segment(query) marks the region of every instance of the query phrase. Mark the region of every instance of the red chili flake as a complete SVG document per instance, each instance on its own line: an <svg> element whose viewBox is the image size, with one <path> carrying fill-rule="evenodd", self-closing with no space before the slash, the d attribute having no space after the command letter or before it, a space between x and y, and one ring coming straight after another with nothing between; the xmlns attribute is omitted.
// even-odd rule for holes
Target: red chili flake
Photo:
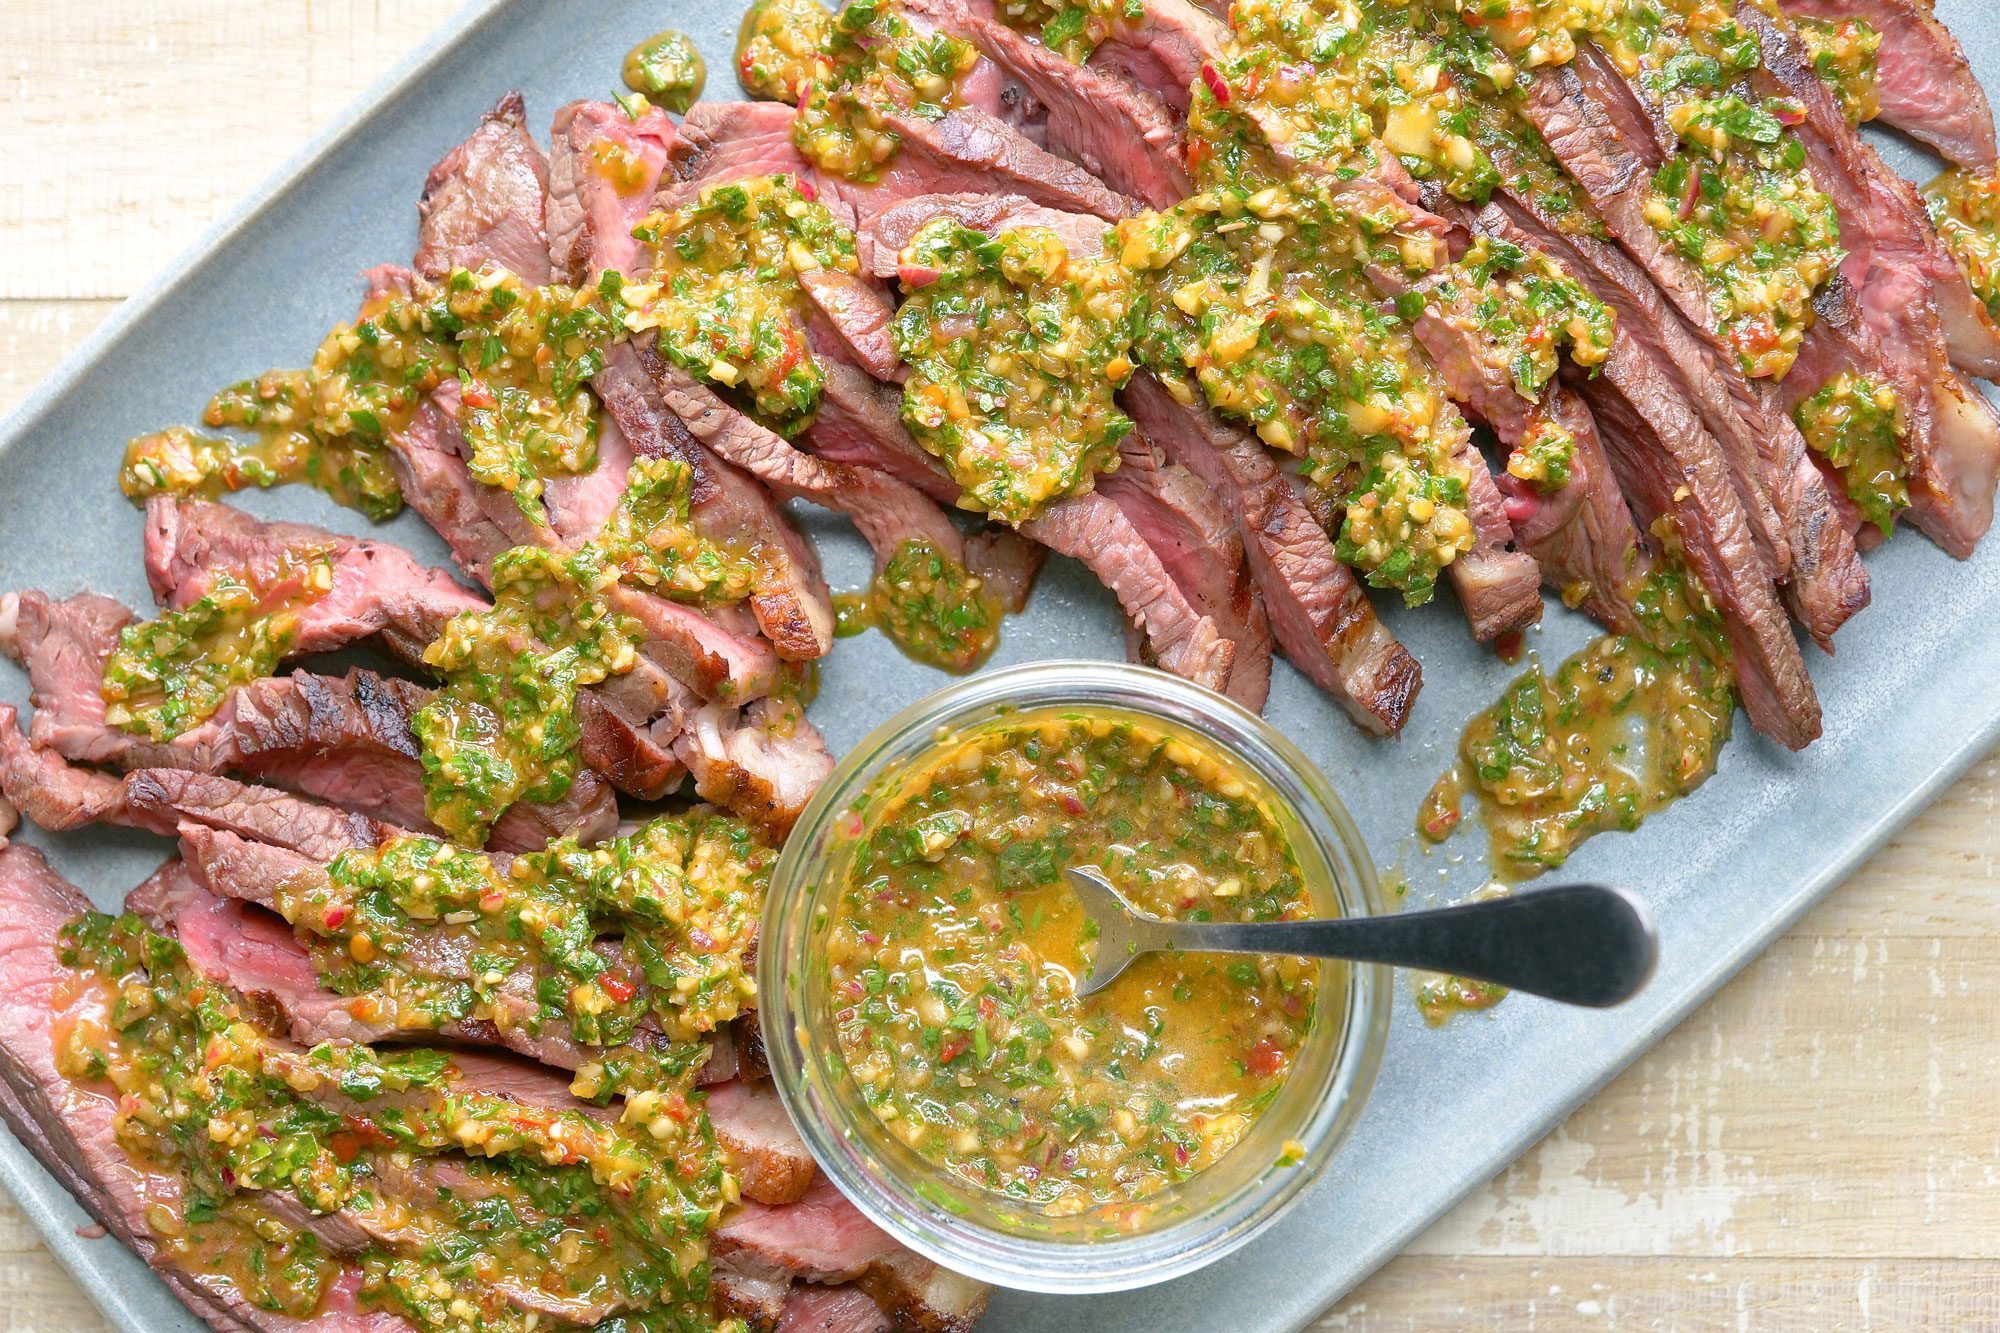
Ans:
<svg viewBox="0 0 2000 1333"><path fill-rule="evenodd" d="M1086 813L1086 806L1075 794L1067 792L1063 792L1058 795L1058 800L1062 807L1071 815L1080 816Z"/></svg>
<svg viewBox="0 0 2000 1333"><path fill-rule="evenodd" d="M1463 813L1454 807L1424 822L1423 831L1426 837L1434 841L1441 841L1451 833L1461 821ZM1511 662L1517 659L1505 659Z"/></svg>
<svg viewBox="0 0 2000 1333"><path fill-rule="evenodd" d="M325 928L329 930L338 930L348 918L348 909L343 905L336 905L327 909L323 917Z"/></svg>
<svg viewBox="0 0 2000 1333"><path fill-rule="evenodd" d="M1231 101L1231 93L1228 83L1210 63L1204 62L1200 69L1201 78L1219 106L1228 106Z"/></svg>
<svg viewBox="0 0 2000 1333"><path fill-rule="evenodd" d="M1789 127L1801 124L1806 118L1805 108L1796 102L1784 101L1775 101L1771 104L1773 117L1781 124Z"/></svg>
<svg viewBox="0 0 2000 1333"><path fill-rule="evenodd" d="M222 1181L226 1188L233 1189L236 1183L237 1177L232 1168L224 1166L221 1173Z"/></svg>
<svg viewBox="0 0 2000 1333"><path fill-rule="evenodd" d="M616 1003L624 1003L630 1000L635 993L635 988L631 982L615 974L606 974L601 983L602 989Z"/></svg>
<svg viewBox="0 0 2000 1333"><path fill-rule="evenodd" d="M802 198L809 202L816 202L817 196L816 187L812 180L804 176L796 177L796 187Z"/></svg>
<svg viewBox="0 0 2000 1333"><path fill-rule="evenodd" d="M1267 1037L1255 1043L1249 1051L1246 1063L1251 1072L1261 1077L1268 1077L1278 1072L1284 1063L1284 1055L1280 1048Z"/></svg>
<svg viewBox="0 0 2000 1333"><path fill-rule="evenodd" d="M997 1007L991 996L982 996L978 1004L979 1012L983 1018L990 1019L994 1016Z"/></svg>
<svg viewBox="0 0 2000 1333"><path fill-rule="evenodd" d="M1183 1145L1176 1143L1173 1147L1173 1155L1177 1165L1186 1165L1190 1159L1191 1155L1188 1149Z"/></svg>
<svg viewBox="0 0 2000 1333"><path fill-rule="evenodd" d="M961 1034L955 1033L944 1039L940 1049L940 1063L947 1065L970 1046L970 1040Z"/></svg>
<svg viewBox="0 0 2000 1333"><path fill-rule="evenodd" d="M477 380L461 381L461 401L468 406L484 409L490 409L496 405L496 400L485 384Z"/></svg>
<svg viewBox="0 0 2000 1333"><path fill-rule="evenodd" d="M1494 650L1502 661L1510 665L1519 662L1525 649L1525 635L1520 629L1508 631L1496 637L1493 643Z"/></svg>
<svg viewBox="0 0 2000 1333"><path fill-rule="evenodd" d="M941 277L941 270L930 266L899 263L897 267L897 276L901 284L906 290L919 288L930 285Z"/></svg>
<svg viewBox="0 0 2000 1333"><path fill-rule="evenodd" d="M856 1012L853 1007L848 1007L838 1011L836 1016L837 1020L842 1023L850 1022L854 1017Z"/></svg>
<svg viewBox="0 0 2000 1333"><path fill-rule="evenodd" d="M478 901L481 909L488 912L496 911L505 903L505 895L503 891L497 888L490 888L482 893Z"/></svg>

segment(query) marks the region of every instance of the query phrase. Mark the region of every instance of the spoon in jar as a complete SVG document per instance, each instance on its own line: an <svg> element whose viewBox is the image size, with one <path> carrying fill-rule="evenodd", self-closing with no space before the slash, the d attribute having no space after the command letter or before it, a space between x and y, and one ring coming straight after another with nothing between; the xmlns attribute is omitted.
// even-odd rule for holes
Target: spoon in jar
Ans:
<svg viewBox="0 0 2000 1333"><path fill-rule="evenodd" d="M1649 909L1629 891L1602 884L1572 884L1437 909L1368 917L1241 923L1172 921L1137 912L1097 871L1070 868L1066 879L1097 930L1098 949L1091 969L1078 988L1079 997L1101 991L1140 955L1163 950L1303 956L1389 964L1457 975L1572 1004L1609 1008L1635 995L1651 976L1657 960L1659 938Z"/></svg>

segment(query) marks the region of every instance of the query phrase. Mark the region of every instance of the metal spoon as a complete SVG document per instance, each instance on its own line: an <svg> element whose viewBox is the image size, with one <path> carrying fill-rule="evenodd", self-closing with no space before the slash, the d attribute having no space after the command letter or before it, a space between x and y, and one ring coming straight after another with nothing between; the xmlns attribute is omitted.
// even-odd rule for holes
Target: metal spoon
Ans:
<svg viewBox="0 0 2000 1333"><path fill-rule="evenodd" d="M1658 955L1658 935L1649 909L1627 890L1599 884L1572 884L1439 909L1370 917L1259 923L1172 922L1138 912L1096 871L1070 868L1066 878L1098 932L1097 958L1077 992L1084 997L1103 989L1137 957L1159 950L1289 955L1384 963L1459 975L1577 1005L1609 1007L1632 997L1652 975Z"/></svg>

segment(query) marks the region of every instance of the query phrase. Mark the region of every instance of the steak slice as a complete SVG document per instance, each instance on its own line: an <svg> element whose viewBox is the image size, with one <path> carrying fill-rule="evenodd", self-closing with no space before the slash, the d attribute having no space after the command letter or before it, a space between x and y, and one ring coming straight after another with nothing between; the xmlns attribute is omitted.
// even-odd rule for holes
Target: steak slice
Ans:
<svg viewBox="0 0 2000 1333"><path fill-rule="evenodd" d="M113 823L171 835L173 820L165 814L134 810L129 797L128 779L123 780L104 773L67 764L55 750L34 746L18 728L16 710L0 703L0 803L8 807L10 821L15 814L49 831L64 831L99 822Z"/></svg>
<svg viewBox="0 0 2000 1333"><path fill-rule="evenodd" d="M1836 522L1832 489L1808 457L1804 441L1774 385L1750 382L1725 346L1699 276L1645 220L1642 210L1658 146L1630 126L1622 133L1614 120L1650 122L1637 109L1642 105L1601 51L1586 44L1575 63L1539 77L1520 106L1588 194L1610 230L1645 270L1643 275L1610 248L1569 236L1582 262L1571 270L1619 313L1622 336L1642 336L1662 343L1684 395L1693 403L1707 432L1719 443L1744 500L1758 548L1808 631L1825 647L1839 625L1863 603L1855 594L1866 582L1842 525ZM1656 293L1664 292L1683 320L1701 335L1697 343L1669 318ZM1512 200L1532 216L1533 200Z"/></svg>
<svg viewBox="0 0 2000 1333"><path fill-rule="evenodd" d="M1421 683L1421 668L1381 621L1349 569L1336 558L1330 538L1257 439L1222 422L1203 407L1179 403L1151 373L1141 371L1127 383L1122 399L1144 435L1170 459L1202 478L1228 506L1244 538L1247 565L1262 594L1277 641L1291 663L1342 704L1359 725L1374 734L1394 734L1405 724Z"/></svg>
<svg viewBox="0 0 2000 1333"><path fill-rule="evenodd" d="M1113 189L1152 208L1168 208L1191 192L1180 128L1171 109L1124 70L1104 64L1076 64L1000 20L992 0L911 0L907 8L937 28L974 45L1037 104L1045 118L1041 126L1049 149L1085 169Z"/></svg>
<svg viewBox="0 0 2000 1333"><path fill-rule="evenodd" d="M778 1314L777 1333L887 1333L892 1324L881 1308L866 1292L855 1286L827 1287L810 1284L793 1284Z"/></svg>
<svg viewBox="0 0 2000 1333"><path fill-rule="evenodd" d="M230 505L158 495L147 502L143 539L146 574L156 599L166 606L182 609L211 590L216 577L227 572L258 587L272 587L307 560L319 555L333 563L333 586L301 609L297 654L322 653L373 637L402 660L415 663L451 617L463 611L485 609L486 602L441 571L424 566L404 549L387 543L337 534L301 524L260 521Z"/></svg>
<svg viewBox="0 0 2000 1333"><path fill-rule="evenodd" d="M1820 735L1819 706L1798 647L1765 567L1758 557L1744 512L1719 446L1638 340L1621 338L1596 377L1578 383L1598 421L1620 487L1648 525L1663 517L1672 518L1687 566L1720 611L1733 652L1744 708L1756 728L1794 751Z"/></svg>
<svg viewBox="0 0 2000 1333"><path fill-rule="evenodd" d="M606 269L639 273L642 249L631 233L653 208L653 187L665 172L678 143L678 133L666 113L654 108L635 119L613 104L598 101L577 101L557 109L552 126L546 204L549 262L558 280L574 286L590 281ZM622 190L593 161L593 152L617 162L621 177L635 181L636 187Z"/></svg>
<svg viewBox="0 0 2000 1333"><path fill-rule="evenodd" d="M748 1203L725 1219L712 1238L716 1270L767 1280L792 1278L811 1283L853 1282L889 1314L897 1327L932 1333L964 1333L985 1309L991 1290L905 1249L868 1220L821 1176L797 1203L777 1208Z"/></svg>
<svg viewBox="0 0 2000 1333"><path fill-rule="evenodd" d="M1143 434L1134 433L1121 443L1121 467L1101 479L1097 490L1114 501L1157 555L1190 604L1201 611L1233 646L1233 658L1222 692L1251 710L1260 712L1268 697L1271 665L1271 629L1262 601L1246 568L1243 540L1223 502L1201 479L1183 465L1170 463ZM1152 656L1141 636L1139 660Z"/></svg>
<svg viewBox="0 0 2000 1333"><path fill-rule="evenodd" d="M769 1080L738 1078L710 1087L705 1105L718 1138L730 1157L744 1195L761 1204L780 1205L796 1202L806 1194L816 1174L816 1165Z"/></svg>
<svg viewBox="0 0 2000 1333"><path fill-rule="evenodd" d="M830 173L813 174L820 196L851 228L899 200L923 194L1001 192L1017 194L1051 207L1115 218L1139 212L1137 201L1116 192L1078 166L1046 151L1000 117L975 107L961 105L933 122L882 107L883 127L902 136L902 148L871 183L858 183ZM697 102L682 123L676 169L682 181L798 172L800 160L792 141L793 109L774 103L727 103Z"/></svg>
<svg viewBox="0 0 2000 1333"><path fill-rule="evenodd" d="M2000 479L2000 415L1951 369L1954 364L1985 375L2000 374L2000 335L1932 227L1913 188L1886 166L1849 126L1834 94L1819 78L1793 28L1749 6L1738 6L1737 19L1761 41L1765 63L1753 77L1761 89L1798 99L1807 114L1797 130L1816 184L1835 202L1845 256L1840 270L1859 298L1860 331L1850 355L1864 369L1884 374L1903 401L1912 522L1946 550L1964 559L1991 524L1995 485ZM1797 400L1818 386L1802 382L1786 385Z"/></svg>
<svg viewBox="0 0 2000 1333"><path fill-rule="evenodd" d="M429 172L419 204L419 243L414 268L425 277L442 280L455 266L476 270L490 261L505 267L533 286L550 281L549 250L544 224L544 199L548 176L544 157L525 127L525 102L517 91L504 95L471 136L444 156Z"/></svg>
<svg viewBox="0 0 2000 1333"><path fill-rule="evenodd" d="M1850 18L1865 20L1882 36L1875 56L1880 120L1928 144L1950 160L1973 169L1992 165L1999 154L1991 106L1957 39L1935 16L1926 0L1781 0L1783 10L1790 17L1837 21Z"/></svg>
<svg viewBox="0 0 2000 1333"><path fill-rule="evenodd" d="M11 1002L0 1013L0 1112L15 1135L99 1223L146 1261L189 1310L218 1330L289 1330L298 1333L414 1333L414 1326L397 1316L357 1310L358 1270L353 1268L336 1281L318 1315L301 1322L256 1309L229 1280L192 1272L173 1263L146 1224L148 1209L159 1208L176 1217L184 1213L184 1187L177 1175L145 1168L127 1155L115 1137L116 1093L109 1085L83 1085L66 1078L58 1068L57 1034L78 1020L100 1020L104 996L97 990L73 986L58 960L60 932L70 921L90 910L90 903L51 869L37 851L0 840L0 970Z"/></svg>
<svg viewBox="0 0 2000 1333"><path fill-rule="evenodd" d="M900 256L923 224L939 216L949 217L968 229L991 235L1010 229L1039 226L1056 232L1074 260L1090 260L1102 256L1106 229L1102 218L1045 207L1019 195L946 194L917 196L898 203L864 220L855 236L863 270L883 280L900 276Z"/></svg>
<svg viewBox="0 0 2000 1333"><path fill-rule="evenodd" d="M36 712L30 734L36 742L75 762L105 764L119 769L182 768L211 773L238 773L419 831L436 832L427 819L420 745L411 722L432 693L421 685L353 667L343 679L298 671L286 677L260 679L230 689L217 713L171 741L157 742L106 723L100 686L106 658L131 615L116 603L88 594L57 603L37 591L14 594L16 634L0 645L28 668ZM610 789L593 770L581 767L564 798L545 804L519 802L494 826L490 844L499 850L532 850L564 835L593 843L614 831L618 811Z"/></svg>

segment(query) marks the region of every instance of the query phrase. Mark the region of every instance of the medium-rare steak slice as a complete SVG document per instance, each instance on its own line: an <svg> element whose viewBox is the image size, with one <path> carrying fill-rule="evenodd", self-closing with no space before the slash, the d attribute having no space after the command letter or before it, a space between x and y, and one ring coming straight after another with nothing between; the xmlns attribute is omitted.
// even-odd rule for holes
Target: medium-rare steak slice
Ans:
<svg viewBox="0 0 2000 1333"><path fill-rule="evenodd" d="M286 1330L292 1333L415 1333L415 1326L396 1315L357 1309L358 1271L335 1281L317 1314L303 1322L258 1309L233 1281L176 1261L147 1224L149 1209L173 1218L185 1214L186 1186L177 1175L135 1162L116 1140L118 1100L113 1088L70 1081L60 1070L59 1035L75 1022L97 1020L104 999L99 991L71 984L71 974L58 962L61 933L69 923L90 910L90 904L49 867L37 851L0 840L0 974L5 977L9 1002L0 1013L0 1111L13 1133L107 1230L144 1259L187 1307L217 1330Z"/></svg>
<svg viewBox="0 0 2000 1333"><path fill-rule="evenodd" d="M144 554L148 581L158 602L182 609L210 591L217 576L227 573L259 587L268 587L316 555L332 563L332 586L302 607L295 651L300 654L328 652L374 636L397 657L415 664L452 615L485 608L486 602L441 571L424 566L404 549L387 543L342 535L300 524L260 521L233 506L159 495L148 501L145 513Z"/></svg>
<svg viewBox="0 0 2000 1333"><path fill-rule="evenodd" d="M1597 376L1576 384L1590 402L1623 492L1647 524L1671 518L1685 564L1720 611L1731 647L1745 711L1756 728L1795 751L1820 735L1820 711L1800 650L1754 542L1721 450L1655 362L1632 339L1621 339Z"/></svg>
<svg viewBox="0 0 2000 1333"><path fill-rule="evenodd" d="M216 773L238 773L412 829L434 831L426 815L421 749L410 723L432 694L421 685L355 667L342 679L302 671L232 687L212 717L169 741L157 741L107 724L100 688L107 656L132 617L115 603L88 594L57 603L37 591L11 594L13 634L0 637L0 648L27 666L36 709L30 737L74 762L104 764L124 770L166 767ZM610 787L585 767L559 802L515 804L494 827L490 844L499 850L530 850L566 835L588 842L610 835L618 814Z"/></svg>
<svg viewBox="0 0 2000 1333"><path fill-rule="evenodd" d="M1956 163L1973 168L1990 166L1998 153L1991 106L1956 37L1935 16L1927 0L1779 0L1785 13L1793 18L1834 22L1858 19L1867 22L1881 38L1875 57L1880 120L1925 142Z"/></svg>
<svg viewBox="0 0 2000 1333"><path fill-rule="evenodd" d="M180 943L195 968L230 987L301 1044L437 1038L504 1048L559 1069L574 1071L607 1056L607 1049L580 1043L561 1021L546 1022L531 1030L519 1024L467 1019L430 1027L401 1027L368 998L343 996L326 989L307 949L286 923L247 895L265 889L247 882L260 874L272 883L311 874L317 868L291 853L210 830L189 828L183 840L191 861L172 860L129 895L125 906ZM804 1194L816 1167L768 1083L734 1082L735 1062L733 1058L705 1062L699 1079L711 1087L707 1108L719 1141L733 1158L745 1196L766 1204L790 1203ZM670 1044L656 1028L642 1028L622 1050L665 1052ZM208 885L240 879L246 892L222 896ZM726 1028L717 1038L726 1050L732 1041Z"/></svg>
<svg viewBox="0 0 2000 1333"><path fill-rule="evenodd" d="M1044 227L1056 233L1074 260L1094 259L1102 254L1107 226L1101 218L1046 207L1017 194L945 194L918 196L900 202L863 221L855 236L863 270L885 280L902 276L900 257L920 228L935 217L949 217L966 228L992 235L1011 228Z"/></svg>
<svg viewBox="0 0 2000 1333"><path fill-rule="evenodd" d="M1640 343L1660 382L1690 408L1723 452L1761 554L1796 617L1820 645L1830 651L1834 632L1869 602L1869 581L1837 502L1845 499L1814 463L1801 434L1767 386L1751 384L1665 301L1660 288L1625 251L1608 242L1563 226L1534 202L1508 192L1500 195L1473 223L1475 230L1536 247L1554 259L1617 315L1618 339ZM1669 421L1660 428L1669 434L1679 428Z"/></svg>
<svg viewBox="0 0 2000 1333"><path fill-rule="evenodd" d="M1259 441L1197 406L1180 404L1149 372L1137 373L1122 395L1140 430L1169 457L1199 476L1228 504L1244 537L1247 565L1260 590L1278 643L1291 663L1336 699L1365 730L1392 735L1404 726L1421 684L1421 667L1381 622L1349 569L1336 558L1331 539Z"/></svg>
<svg viewBox="0 0 2000 1333"><path fill-rule="evenodd" d="M987 1304L990 1289L904 1249L872 1223L821 1176L799 1202L778 1209L748 1203L724 1220L712 1239L716 1270L767 1280L792 1278L815 1283L853 1282L889 1314L898 1328L934 1333L963 1333L977 1320Z"/></svg>
<svg viewBox="0 0 2000 1333"><path fill-rule="evenodd" d="M1818 76L1794 29L1750 6L1738 5L1737 18L1761 43L1765 62L1752 77L1758 87L1800 102L1806 115L1796 130L1814 179L1833 201L1841 219L1842 273L1856 292L1862 329L1873 336L1855 345L1856 370L1885 372L1901 400L1913 522L1948 551L1963 559L1991 524L1995 484L2000 481L2000 418L1982 394L1952 370L1953 364L1986 376L2000 374L2000 333L1939 238L1912 186L1889 169L1849 125L1834 94ZM1795 402L1817 385L1787 385Z"/></svg>
<svg viewBox="0 0 2000 1333"><path fill-rule="evenodd" d="M1261 711L1268 697L1271 665L1271 629L1263 604L1246 566L1243 539L1222 499L1199 477L1183 465L1168 462L1159 448L1137 431L1120 443L1121 467L1100 480L1098 490L1116 503L1146 540L1189 601L1214 623L1235 649L1223 693L1254 711ZM1147 654L1142 636L1138 646L1142 660Z"/></svg>
<svg viewBox="0 0 2000 1333"><path fill-rule="evenodd" d="M1167 208L1190 193L1180 128L1172 109L1125 71L1109 65L1077 64L1000 20L992 0L911 0L906 8L939 29L974 45L1035 102L1045 118L1041 127L1049 149L1084 168L1114 189L1152 208Z"/></svg>
<svg viewBox="0 0 2000 1333"><path fill-rule="evenodd" d="M851 227L900 200L924 194L1004 191L1051 207L1115 218L1138 212L1138 202L1109 188L1082 168L1046 151L999 117L974 107L957 107L934 122L898 113L884 113L884 128L902 135L902 148L869 185L828 173L814 174L820 195ZM776 103L696 103L681 124L676 169L682 180L796 173L798 158L792 137L793 109Z"/></svg>
<svg viewBox="0 0 2000 1333"><path fill-rule="evenodd" d="M545 284L551 279L543 211L548 172L541 152L526 128L523 97L516 91L503 96L470 137L445 155L430 171L419 205L419 244L414 265L418 273L437 281L457 267L476 269L489 260L503 265L532 285Z"/></svg>

